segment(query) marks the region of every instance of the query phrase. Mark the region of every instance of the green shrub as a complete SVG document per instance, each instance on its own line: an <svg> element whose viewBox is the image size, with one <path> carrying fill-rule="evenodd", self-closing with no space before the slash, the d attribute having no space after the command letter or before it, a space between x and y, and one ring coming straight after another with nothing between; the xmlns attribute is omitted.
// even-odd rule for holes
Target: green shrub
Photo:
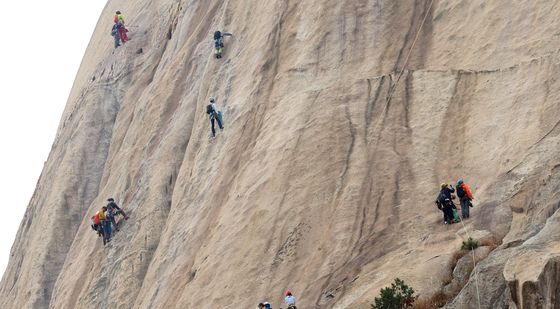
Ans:
<svg viewBox="0 0 560 309"><path fill-rule="evenodd" d="M400 309L412 307L415 300L414 291L412 288L405 284L403 280L396 278L394 283L391 284L391 287L382 288L380 291L380 296L375 298L374 303L370 305L372 309Z"/></svg>
<svg viewBox="0 0 560 309"><path fill-rule="evenodd" d="M465 241L463 241L461 248L463 250L473 250L477 248L478 246L478 242L472 238L470 237Z"/></svg>

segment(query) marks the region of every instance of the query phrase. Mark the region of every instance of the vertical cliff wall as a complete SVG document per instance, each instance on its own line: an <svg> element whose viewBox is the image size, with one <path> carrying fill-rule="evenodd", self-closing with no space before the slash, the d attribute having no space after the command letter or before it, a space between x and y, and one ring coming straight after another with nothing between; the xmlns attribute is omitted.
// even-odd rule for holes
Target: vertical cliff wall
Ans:
<svg viewBox="0 0 560 309"><path fill-rule="evenodd" d="M367 308L377 291L398 276L410 283L423 297L437 291L449 275L452 257L467 232L488 236L501 245L477 266L467 285L450 304L451 308L486 308L558 306L558 268L559 136L560 8L555 1L387 0L230 1L110 0L103 12L78 74L49 157L18 232L8 268L0 284L0 308L248 308L267 298L277 308L285 288L295 291L302 308ZM433 203L440 181L453 181L462 176L473 189L477 200L467 225L444 226ZM131 216L105 248L89 226L89 218L112 196ZM132 41L114 51L109 33L115 10L124 12ZM224 114L225 129L212 139L205 104L212 95ZM223 59L212 58L212 33L219 29L234 33L226 39ZM396 75L406 67L398 84Z"/></svg>

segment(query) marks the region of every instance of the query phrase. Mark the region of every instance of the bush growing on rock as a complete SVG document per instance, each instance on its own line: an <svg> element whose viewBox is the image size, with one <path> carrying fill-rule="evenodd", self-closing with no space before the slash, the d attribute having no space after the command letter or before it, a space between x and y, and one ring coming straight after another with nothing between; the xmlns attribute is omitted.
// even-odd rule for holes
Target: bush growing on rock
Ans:
<svg viewBox="0 0 560 309"><path fill-rule="evenodd" d="M395 282L391 284L391 287L382 288L380 291L380 296L375 298L374 303L370 305L372 309L399 309L408 308L412 307L416 298L414 295L415 291L402 280L396 277Z"/></svg>
<svg viewBox="0 0 560 309"><path fill-rule="evenodd" d="M472 238L470 237L465 241L463 241L461 248L463 250L473 250L477 248L478 246L478 242Z"/></svg>

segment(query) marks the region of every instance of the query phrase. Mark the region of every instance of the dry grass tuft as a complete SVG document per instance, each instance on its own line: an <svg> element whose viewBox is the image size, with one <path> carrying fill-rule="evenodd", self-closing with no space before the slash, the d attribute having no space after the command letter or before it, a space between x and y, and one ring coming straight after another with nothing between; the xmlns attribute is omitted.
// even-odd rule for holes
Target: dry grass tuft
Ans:
<svg viewBox="0 0 560 309"><path fill-rule="evenodd" d="M445 286L451 283L453 279L453 277L452 272L445 274L443 278L442 277L442 282L443 286Z"/></svg>
<svg viewBox="0 0 560 309"><path fill-rule="evenodd" d="M460 259L468 253L470 251L464 250L461 250L457 251L453 254L451 262L452 268L453 269L454 269L459 259Z"/></svg>
<svg viewBox="0 0 560 309"><path fill-rule="evenodd" d="M486 246L490 247L490 251L492 251L498 247L498 243L497 245L494 241L488 239L484 239L478 242L479 246Z"/></svg>
<svg viewBox="0 0 560 309"><path fill-rule="evenodd" d="M429 309L440 308L444 306L450 299L447 295L440 290L428 298L422 298L415 301L413 308L416 309Z"/></svg>

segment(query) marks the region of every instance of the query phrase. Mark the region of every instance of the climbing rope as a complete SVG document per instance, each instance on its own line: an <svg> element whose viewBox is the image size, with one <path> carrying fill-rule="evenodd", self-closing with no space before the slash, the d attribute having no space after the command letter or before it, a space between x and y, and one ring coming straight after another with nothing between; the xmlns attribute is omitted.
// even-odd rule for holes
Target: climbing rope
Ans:
<svg viewBox="0 0 560 309"><path fill-rule="evenodd" d="M411 46L406 57L402 67L399 73L394 85L390 88L388 97L387 102L388 103L390 102L398 84L401 78L410 56L415 45L418 39L424 24L430 11L433 4L434 0L431 0L430 4L427 10L421 23Z"/></svg>
<svg viewBox="0 0 560 309"><path fill-rule="evenodd" d="M481 309L480 296L479 289L477 272L476 267L476 261L475 256L474 249L471 248L471 252L473 263L473 268L474 274L475 284L477 295L478 308ZM462 220L460 220L461 223L466 233L468 238L471 238L469 231Z"/></svg>
<svg viewBox="0 0 560 309"><path fill-rule="evenodd" d="M387 99L387 105L391 100L393 95L404 72L405 68L408 63L410 56L415 45L418 39L426 20L429 13L433 5L434 0L431 0L413 41L403 64L395 82L389 90L389 95ZM475 256L474 249L471 249L471 253L474 267L473 268L474 273L477 296L478 308L481 308L480 296L476 266L476 261ZM467 228L462 220L460 220L464 230L465 230L468 238L472 238L471 237Z"/></svg>

